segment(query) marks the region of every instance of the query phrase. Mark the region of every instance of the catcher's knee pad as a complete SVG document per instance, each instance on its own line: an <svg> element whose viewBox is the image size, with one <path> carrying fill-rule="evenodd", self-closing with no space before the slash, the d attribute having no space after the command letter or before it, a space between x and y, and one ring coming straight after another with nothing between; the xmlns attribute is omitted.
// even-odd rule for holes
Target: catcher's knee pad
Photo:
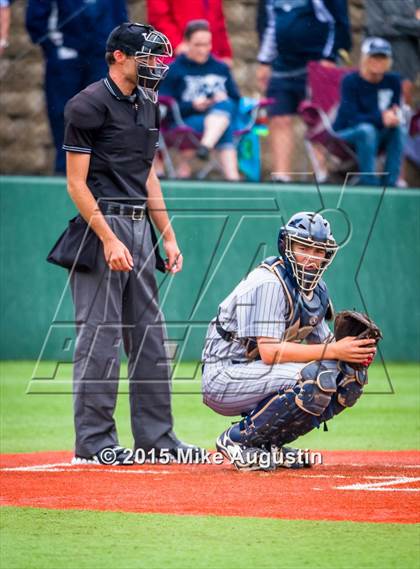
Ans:
<svg viewBox="0 0 420 569"><path fill-rule="evenodd" d="M275 394L264 400L248 415L240 422L241 438L243 443L248 446L255 446L259 447L274 444L281 446L286 443L291 442L300 436L310 431L319 425L315 417L309 414L296 405L295 398L301 387L297 386L295 388L279 394Z"/></svg>
<svg viewBox="0 0 420 569"><path fill-rule="evenodd" d="M339 365L340 375L338 383L337 398L338 403L344 407L352 407L357 401L363 393L363 388L367 383L367 370L365 369L356 370L346 363L340 362Z"/></svg>
<svg viewBox="0 0 420 569"><path fill-rule="evenodd" d="M319 416L323 413L330 403L332 394L336 392L337 388L337 384L338 370L329 370L321 362L311 362L301 370L300 374L301 378L300 386L300 390L296 397L296 403L298 407L315 416Z"/></svg>
<svg viewBox="0 0 420 569"><path fill-rule="evenodd" d="M332 394L336 389L337 370L329 371L320 363L306 365L301 374L301 381L294 388L282 393L272 395L264 400L248 415L242 420L240 426L243 443L252 446L261 446L271 444L279 446L288 443L309 432L320 424L318 418L330 403Z"/></svg>

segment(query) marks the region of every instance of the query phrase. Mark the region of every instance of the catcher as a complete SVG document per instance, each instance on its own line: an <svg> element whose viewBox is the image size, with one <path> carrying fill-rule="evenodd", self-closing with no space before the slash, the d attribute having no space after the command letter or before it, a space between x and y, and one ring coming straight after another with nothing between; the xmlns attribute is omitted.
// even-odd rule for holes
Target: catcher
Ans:
<svg viewBox="0 0 420 569"><path fill-rule="evenodd" d="M301 467L310 465L303 459L301 451L284 446L356 403L367 381L367 369L376 354L376 343L381 337L380 329L364 314L347 311L336 316L333 336L326 322L333 319L333 311L327 288L321 277L336 255L338 248L327 220L314 212L300 212L295 214L280 231L278 239L279 257L270 257L248 275L219 306L218 314L210 324L203 353L203 373L202 384L204 403L218 413L227 416L242 415L242 419L222 433L216 441L217 449L239 469L272 469L278 466Z"/></svg>

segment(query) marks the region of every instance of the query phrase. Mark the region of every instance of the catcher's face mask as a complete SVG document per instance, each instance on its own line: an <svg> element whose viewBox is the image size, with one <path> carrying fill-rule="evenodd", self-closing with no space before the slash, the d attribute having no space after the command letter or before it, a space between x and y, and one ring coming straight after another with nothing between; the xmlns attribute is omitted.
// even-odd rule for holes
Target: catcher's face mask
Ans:
<svg viewBox="0 0 420 569"><path fill-rule="evenodd" d="M309 293L315 289L323 274L332 261L338 249L337 245L332 235L328 221L319 214L312 212L299 212L292 217L280 231L278 243L279 251L283 258L287 269L296 282L302 292Z"/></svg>
<svg viewBox="0 0 420 569"><path fill-rule="evenodd" d="M157 90L160 83L164 78L168 72L169 66L163 62L165 58L172 56L172 47L167 37L163 34L155 30L148 33L140 50L135 53L135 59L137 66L138 86L143 89L144 95L155 103L157 100Z"/></svg>
<svg viewBox="0 0 420 569"><path fill-rule="evenodd" d="M315 289L324 272L333 260L338 248L336 244L328 244L314 241L310 239L306 239L288 234L285 238L285 255L290 263L294 277L300 289L305 293L309 293Z"/></svg>

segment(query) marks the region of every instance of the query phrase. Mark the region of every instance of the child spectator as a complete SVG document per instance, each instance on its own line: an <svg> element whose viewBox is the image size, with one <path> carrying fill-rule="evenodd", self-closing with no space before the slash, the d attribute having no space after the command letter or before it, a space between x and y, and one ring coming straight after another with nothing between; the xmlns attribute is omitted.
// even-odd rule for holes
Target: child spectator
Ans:
<svg viewBox="0 0 420 569"><path fill-rule="evenodd" d="M183 121L197 132L202 133L201 143L197 151L197 156L204 160L208 159L211 149L216 148L219 152L219 157L225 178L229 180L239 180L236 150L234 146L232 121L240 95L227 65L211 56L212 38L208 22L204 20L194 20L187 25L184 35L186 52L178 57L172 64L160 90L160 94L173 97L178 103ZM178 169L178 177L191 177L191 168L189 162L191 151L183 151L181 164Z"/></svg>

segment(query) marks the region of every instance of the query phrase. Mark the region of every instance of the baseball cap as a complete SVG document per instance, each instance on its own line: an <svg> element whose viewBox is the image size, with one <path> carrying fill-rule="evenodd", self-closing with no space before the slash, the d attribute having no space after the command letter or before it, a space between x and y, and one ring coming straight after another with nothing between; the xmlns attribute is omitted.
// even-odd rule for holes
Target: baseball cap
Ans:
<svg viewBox="0 0 420 569"><path fill-rule="evenodd" d="M371 37L365 39L362 44L361 49L362 54L367 55L383 55L388 57L392 57L392 48L390 43L386 40L382 38L378 37Z"/></svg>
<svg viewBox="0 0 420 569"><path fill-rule="evenodd" d="M154 31L153 27L146 24L126 22L114 28L107 39L106 48L106 52L112 52L118 49L128 55L134 55L141 50L146 40L147 36L150 32Z"/></svg>

